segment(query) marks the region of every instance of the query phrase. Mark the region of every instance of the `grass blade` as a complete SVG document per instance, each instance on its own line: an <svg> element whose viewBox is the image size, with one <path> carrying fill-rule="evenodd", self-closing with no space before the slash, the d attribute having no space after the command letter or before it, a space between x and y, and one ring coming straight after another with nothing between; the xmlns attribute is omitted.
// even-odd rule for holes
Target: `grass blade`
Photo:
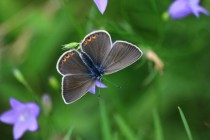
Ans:
<svg viewBox="0 0 210 140"><path fill-rule="evenodd" d="M65 140L70 140L71 139L71 135L73 130L73 127L71 127L68 131L64 138L62 139Z"/></svg>
<svg viewBox="0 0 210 140"><path fill-rule="evenodd" d="M189 139L189 140L193 140L191 132L188 124L183 112L181 108L178 106L178 109L183 123L187 134Z"/></svg>
<svg viewBox="0 0 210 140"><path fill-rule="evenodd" d="M114 117L117 124L121 132L125 137L126 140L136 140L136 138L133 133L132 131L122 118L120 115L116 114Z"/></svg>
<svg viewBox="0 0 210 140"><path fill-rule="evenodd" d="M153 112L153 116L155 131L155 136L156 140L164 140L163 133L160 120L157 110L154 110Z"/></svg>
<svg viewBox="0 0 210 140"><path fill-rule="evenodd" d="M106 140L111 140L112 136L111 138L111 132L110 125L107 115L106 109L103 101L101 99L100 104L100 114L101 118L102 128L101 127L102 131L103 139Z"/></svg>

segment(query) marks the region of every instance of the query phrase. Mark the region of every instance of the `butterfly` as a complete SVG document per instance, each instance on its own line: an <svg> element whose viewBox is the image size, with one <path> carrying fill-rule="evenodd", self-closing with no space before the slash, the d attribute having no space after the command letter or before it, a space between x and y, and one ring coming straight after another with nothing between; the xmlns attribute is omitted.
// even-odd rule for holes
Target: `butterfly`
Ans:
<svg viewBox="0 0 210 140"><path fill-rule="evenodd" d="M91 87L95 85L97 81L101 81L103 76L114 73L130 65L138 60L143 54L141 50L136 46L132 44L125 41L116 41L112 43L109 33L103 30L99 30L90 33L84 37L80 44L81 51L80 52L75 49L72 49L62 54L58 60L57 65L57 70L62 76L62 97L65 103L68 104L75 102L88 92L91 88Z"/></svg>

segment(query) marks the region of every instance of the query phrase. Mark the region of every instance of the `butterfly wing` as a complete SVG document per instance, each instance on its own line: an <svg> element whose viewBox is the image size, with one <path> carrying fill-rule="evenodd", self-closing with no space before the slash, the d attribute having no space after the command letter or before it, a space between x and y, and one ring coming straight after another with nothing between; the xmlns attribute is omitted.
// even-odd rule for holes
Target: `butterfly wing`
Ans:
<svg viewBox="0 0 210 140"><path fill-rule="evenodd" d="M79 99L88 92L89 89L95 84L95 80L93 80L90 76L86 75L65 75L62 80L62 95L63 99L66 104L70 104L70 103L74 102Z"/></svg>
<svg viewBox="0 0 210 140"><path fill-rule="evenodd" d="M118 71L130 65L136 61L141 57L143 53L142 52L139 48L132 44L124 41L116 41L113 45L113 46L107 57L103 63L102 66L104 69L104 74L110 74Z"/></svg>
<svg viewBox="0 0 210 140"><path fill-rule="evenodd" d="M68 51L63 54L62 54L57 63L57 70L61 75L72 74L88 74L89 72L86 66L83 62L81 58L79 53L74 49L69 51Z"/></svg>
<svg viewBox="0 0 210 140"><path fill-rule="evenodd" d="M83 40L81 44L82 50L84 52L91 58L96 65L100 66L110 51L111 49L111 39L109 33L105 31L101 30L95 32L93 32L87 35Z"/></svg>

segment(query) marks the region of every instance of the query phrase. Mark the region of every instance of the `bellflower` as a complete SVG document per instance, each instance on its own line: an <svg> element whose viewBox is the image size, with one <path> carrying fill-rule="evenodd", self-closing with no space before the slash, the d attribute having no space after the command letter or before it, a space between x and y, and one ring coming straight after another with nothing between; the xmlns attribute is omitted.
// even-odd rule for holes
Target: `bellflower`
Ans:
<svg viewBox="0 0 210 140"><path fill-rule="evenodd" d="M101 13L102 15L105 11L107 6L108 0L94 0L95 3L97 7Z"/></svg>
<svg viewBox="0 0 210 140"><path fill-rule="evenodd" d="M199 17L199 13L202 13L206 15L209 15L207 11L208 10L206 10L202 7L199 5L200 0L175 0L171 5L169 8L168 12L170 16L174 19L182 18L188 16L189 14L193 14L197 17Z"/></svg>
<svg viewBox="0 0 210 140"><path fill-rule="evenodd" d="M40 110L39 106L35 103L30 102L28 103L23 103L13 98L11 98L10 101L11 109L5 112L1 115L0 116L0 121L5 123L8 124L12 124L14 125L13 130L14 139L16 140L22 137L24 133L28 130L30 131L34 131L38 130L38 127L37 118L39 114Z"/></svg>
<svg viewBox="0 0 210 140"><path fill-rule="evenodd" d="M106 88L107 86L102 83L98 81L96 81L94 85L90 88L89 92L93 94L95 94L95 88L96 86L100 88Z"/></svg>

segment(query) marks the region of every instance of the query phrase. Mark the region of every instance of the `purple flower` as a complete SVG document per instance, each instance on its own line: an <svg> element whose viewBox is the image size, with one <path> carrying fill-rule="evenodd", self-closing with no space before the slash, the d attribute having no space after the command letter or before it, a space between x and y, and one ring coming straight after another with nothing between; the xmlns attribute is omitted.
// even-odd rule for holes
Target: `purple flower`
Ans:
<svg viewBox="0 0 210 140"><path fill-rule="evenodd" d="M169 8L168 12L170 16L174 19L182 18L192 13L193 14L197 17L199 17L199 13L202 13L206 15L209 15L207 11L208 10L206 10L202 7L199 5L200 0L175 0L171 5Z"/></svg>
<svg viewBox="0 0 210 140"><path fill-rule="evenodd" d="M107 86L102 83L98 81L96 81L94 85L90 88L89 92L93 94L95 94L95 88L96 86L100 88L106 88Z"/></svg>
<svg viewBox="0 0 210 140"><path fill-rule="evenodd" d="M8 124L12 124L14 125L13 130L14 139L16 139L16 140L22 137L22 136L27 130L31 131L35 131L38 130L38 126L37 119L38 116L40 111L39 106L35 103L30 102L28 103L23 103L13 98L10 99L10 105L13 108L3 113L0 117L0 121L5 123Z"/></svg>
<svg viewBox="0 0 210 140"><path fill-rule="evenodd" d="M102 15L104 13L107 6L108 0L94 0L95 3L97 7L101 13Z"/></svg>

